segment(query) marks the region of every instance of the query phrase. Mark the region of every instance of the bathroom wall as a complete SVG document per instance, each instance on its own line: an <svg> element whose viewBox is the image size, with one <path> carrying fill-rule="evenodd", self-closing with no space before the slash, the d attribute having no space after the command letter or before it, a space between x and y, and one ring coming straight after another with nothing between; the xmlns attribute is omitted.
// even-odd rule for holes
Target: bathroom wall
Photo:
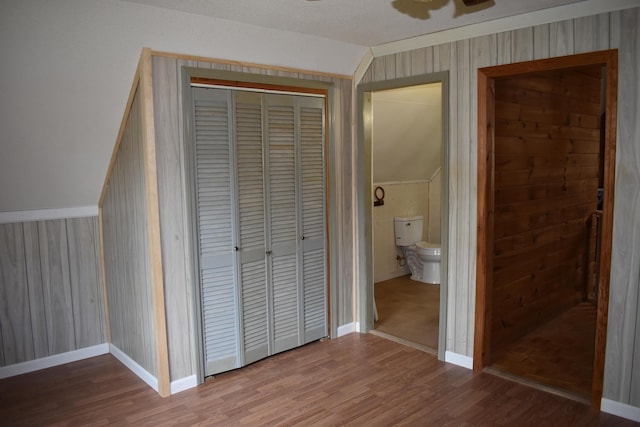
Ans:
<svg viewBox="0 0 640 427"><path fill-rule="evenodd" d="M441 82L413 87L379 91L372 94L372 137L372 164L373 192L377 186L382 186L385 192L384 206L374 207L372 221L373 227L374 281L377 282L409 274L409 268L401 266L396 258L402 252L395 246L394 227L394 217L423 216L424 220L422 240L440 242L440 174L442 145L441 104Z"/></svg>

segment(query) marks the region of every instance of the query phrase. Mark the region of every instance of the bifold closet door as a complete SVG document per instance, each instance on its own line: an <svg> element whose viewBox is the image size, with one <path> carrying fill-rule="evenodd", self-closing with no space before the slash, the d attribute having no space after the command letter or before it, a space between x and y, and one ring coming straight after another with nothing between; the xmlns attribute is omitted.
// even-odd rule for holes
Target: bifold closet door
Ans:
<svg viewBox="0 0 640 427"><path fill-rule="evenodd" d="M304 333L303 343L308 343L327 336L327 293L326 238L325 175L324 131L325 115L324 98L297 97L299 130L298 144L299 158L298 164L300 212L300 238L301 246L299 262Z"/></svg>
<svg viewBox="0 0 640 427"><path fill-rule="evenodd" d="M197 222L203 323L205 370L206 376L240 367L239 348L238 302L235 275L235 252L233 246L233 225L232 220L235 215L233 195L233 155L231 118L231 91L196 88L192 90L194 106L194 124L195 142L194 153L196 218Z"/></svg>
<svg viewBox="0 0 640 427"><path fill-rule="evenodd" d="M270 299L273 322L273 354L302 345L301 315L298 269L298 207L296 202L298 190L296 184L296 151L297 129L295 105L296 97L289 95L280 95L271 94L265 95L266 123L266 154L268 247L269 256L267 260L269 264Z"/></svg>
<svg viewBox="0 0 640 427"><path fill-rule="evenodd" d="M239 367L272 355L327 336L327 292L324 133L325 123L324 98L212 88L193 88L195 145L194 149L195 189L206 376Z"/></svg>
<svg viewBox="0 0 640 427"><path fill-rule="evenodd" d="M245 365L266 357L270 354L270 335L271 325L269 313L267 289L267 263L264 172L263 165L263 130L262 97L261 93L234 91L235 160L238 207L238 250L240 258L239 283L241 298L242 340Z"/></svg>

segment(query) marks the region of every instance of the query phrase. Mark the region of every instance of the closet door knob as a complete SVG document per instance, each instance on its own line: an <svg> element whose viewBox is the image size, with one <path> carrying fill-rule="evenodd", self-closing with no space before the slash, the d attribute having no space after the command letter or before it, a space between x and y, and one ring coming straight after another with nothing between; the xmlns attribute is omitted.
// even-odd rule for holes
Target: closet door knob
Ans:
<svg viewBox="0 0 640 427"><path fill-rule="evenodd" d="M238 251L239 249L239 247L235 246L234 247L234 251Z"/></svg>
<svg viewBox="0 0 640 427"><path fill-rule="evenodd" d="M266 251L266 254L270 256L272 253L272 251Z"/></svg>
<svg viewBox="0 0 640 427"><path fill-rule="evenodd" d="M305 236L303 236L302 235L301 240L305 240Z"/></svg>

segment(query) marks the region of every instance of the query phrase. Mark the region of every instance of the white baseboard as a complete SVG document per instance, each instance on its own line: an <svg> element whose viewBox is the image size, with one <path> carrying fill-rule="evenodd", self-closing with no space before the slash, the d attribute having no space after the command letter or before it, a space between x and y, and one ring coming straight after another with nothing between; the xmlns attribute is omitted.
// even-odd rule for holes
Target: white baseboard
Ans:
<svg viewBox="0 0 640 427"><path fill-rule="evenodd" d="M157 378L147 371L141 366L131 358L114 345L109 343L109 349L111 354L115 357L141 379L157 392L158 392L158 383Z"/></svg>
<svg viewBox="0 0 640 427"><path fill-rule="evenodd" d="M38 221L60 219L77 218L98 216L98 206L81 206L79 207L57 209L30 210L22 211L10 211L0 212L0 224L7 223L12 223Z"/></svg>
<svg viewBox="0 0 640 427"><path fill-rule="evenodd" d="M0 367L0 379L6 378L56 366L77 361L88 358L109 353L109 347L107 343L97 345L41 358L16 364Z"/></svg>
<svg viewBox="0 0 640 427"><path fill-rule="evenodd" d="M352 323L346 324L338 327L337 332L337 337L339 337L352 333L356 331L355 323L353 321Z"/></svg>
<svg viewBox="0 0 640 427"><path fill-rule="evenodd" d="M361 331L360 324L359 322L355 322L355 332L356 332L360 333Z"/></svg>
<svg viewBox="0 0 640 427"><path fill-rule="evenodd" d="M638 422L640 422L640 408L630 405L624 403L618 402L604 398L601 398L601 411L614 415Z"/></svg>
<svg viewBox="0 0 640 427"><path fill-rule="evenodd" d="M454 352L446 351L445 354L445 362L453 364L469 369L473 369L473 358L455 353Z"/></svg>
<svg viewBox="0 0 640 427"><path fill-rule="evenodd" d="M170 387L171 393L172 395L195 387L198 385L196 375L193 375L186 377L175 380L171 382Z"/></svg>

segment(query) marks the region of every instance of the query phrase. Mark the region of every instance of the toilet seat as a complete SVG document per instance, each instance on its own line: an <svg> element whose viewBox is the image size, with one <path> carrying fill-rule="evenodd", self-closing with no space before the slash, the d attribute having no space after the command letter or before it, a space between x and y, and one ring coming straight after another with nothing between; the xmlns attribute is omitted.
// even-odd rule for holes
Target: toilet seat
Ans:
<svg viewBox="0 0 640 427"><path fill-rule="evenodd" d="M416 242L416 250L418 253L426 255L439 256L441 255L441 249L440 244L432 243L424 241Z"/></svg>

